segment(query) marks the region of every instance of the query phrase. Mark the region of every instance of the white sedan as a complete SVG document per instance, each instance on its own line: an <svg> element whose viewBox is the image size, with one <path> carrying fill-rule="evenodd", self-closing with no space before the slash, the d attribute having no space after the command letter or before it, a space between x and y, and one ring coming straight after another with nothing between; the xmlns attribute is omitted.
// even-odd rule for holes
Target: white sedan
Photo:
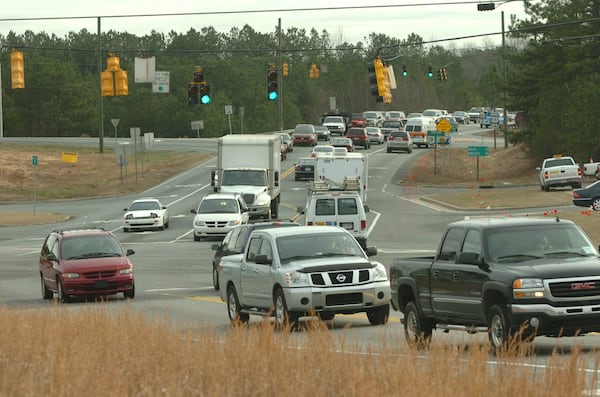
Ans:
<svg viewBox="0 0 600 397"><path fill-rule="evenodd" d="M156 229L163 230L169 227L169 215L167 207L163 205L158 199L150 198L146 198L133 201L128 207L124 209L125 213L123 221L123 231L128 232L134 229L142 230L143 229Z"/></svg>
<svg viewBox="0 0 600 397"><path fill-rule="evenodd" d="M365 127L367 133L369 138L370 143L383 144L385 140L385 136L381 131L379 127Z"/></svg>

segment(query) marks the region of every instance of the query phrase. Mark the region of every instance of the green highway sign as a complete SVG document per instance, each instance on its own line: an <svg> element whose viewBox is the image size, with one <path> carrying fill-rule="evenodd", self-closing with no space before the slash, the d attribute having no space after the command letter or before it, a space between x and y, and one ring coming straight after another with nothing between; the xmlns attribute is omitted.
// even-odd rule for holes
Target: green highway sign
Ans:
<svg viewBox="0 0 600 397"><path fill-rule="evenodd" d="M427 136L430 137L444 137L446 134L442 131L427 131Z"/></svg>
<svg viewBox="0 0 600 397"><path fill-rule="evenodd" d="M486 146L468 146L468 156L477 157L489 156L488 155L488 147Z"/></svg>

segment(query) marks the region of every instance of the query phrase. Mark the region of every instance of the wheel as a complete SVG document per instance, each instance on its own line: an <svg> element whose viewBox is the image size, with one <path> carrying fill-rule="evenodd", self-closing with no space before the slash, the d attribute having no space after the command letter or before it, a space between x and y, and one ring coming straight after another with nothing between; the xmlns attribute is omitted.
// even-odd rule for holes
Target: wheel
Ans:
<svg viewBox="0 0 600 397"><path fill-rule="evenodd" d="M388 148L387 151L387 153L392 153L392 150Z"/></svg>
<svg viewBox="0 0 600 397"><path fill-rule="evenodd" d="M318 317L323 321L331 321L335 317L335 313L333 312L327 311L323 311L318 313Z"/></svg>
<svg viewBox="0 0 600 397"><path fill-rule="evenodd" d="M488 316L489 326L488 330L489 338L492 347L495 351L506 350L508 346L509 336L509 328L507 322L507 318L505 310L499 305L493 305L490 310Z"/></svg>
<svg viewBox="0 0 600 397"><path fill-rule="evenodd" d="M407 152L408 153L412 153L413 149L412 151L412 147L408 149Z"/></svg>
<svg viewBox="0 0 600 397"><path fill-rule="evenodd" d="M295 175L294 179L295 177L295 181L298 181L299 179L297 175Z"/></svg>
<svg viewBox="0 0 600 397"><path fill-rule="evenodd" d="M194 241L199 241L201 240L201 236L197 235L194 234Z"/></svg>
<svg viewBox="0 0 600 397"><path fill-rule="evenodd" d="M285 329L285 327L289 325L290 329L296 329L298 321L299 316L296 314L288 311L287 305L283 291L280 287L275 292L274 296L275 316L275 325L276 329L281 330Z"/></svg>
<svg viewBox="0 0 600 397"><path fill-rule="evenodd" d="M543 192L545 190L543 185L540 185L540 188Z"/></svg>
<svg viewBox="0 0 600 397"><path fill-rule="evenodd" d="M41 282L41 286L42 296L44 300L49 300L53 298L53 292L49 289L44 281L43 277L40 273Z"/></svg>
<svg viewBox="0 0 600 397"><path fill-rule="evenodd" d="M219 280L218 269L216 263L213 263L213 268L212 272L213 278L213 286L215 291L218 291L220 287L219 286Z"/></svg>
<svg viewBox="0 0 600 397"><path fill-rule="evenodd" d="M69 299L68 295L64 292L64 288L62 283L60 279L57 276L57 297L60 303L68 303Z"/></svg>
<svg viewBox="0 0 600 397"><path fill-rule="evenodd" d="M591 203L591 206L594 211L600 211L600 197L597 197L593 199Z"/></svg>
<svg viewBox="0 0 600 397"><path fill-rule="evenodd" d="M386 324L389 317L389 312L390 308L389 304L388 304L370 309L366 312L369 321L371 325L382 325Z"/></svg>
<svg viewBox="0 0 600 397"><path fill-rule="evenodd" d="M133 299L135 296L135 284L134 284L131 290L125 291L123 293L125 299Z"/></svg>
<svg viewBox="0 0 600 397"><path fill-rule="evenodd" d="M548 192L550 189L551 188L547 185L544 186L544 191Z"/></svg>
<svg viewBox="0 0 600 397"><path fill-rule="evenodd" d="M227 289L227 305L228 313L230 320L232 324L237 325L240 323L246 323L249 319L249 314L240 312L240 306L239 301L235 287L231 284Z"/></svg>
<svg viewBox="0 0 600 397"><path fill-rule="evenodd" d="M129 232L129 228L123 227L123 232L125 233Z"/></svg>
<svg viewBox="0 0 600 397"><path fill-rule="evenodd" d="M167 229L169 228L169 221L167 221L164 226L166 230Z"/></svg>
<svg viewBox="0 0 600 397"><path fill-rule="evenodd" d="M406 306L404 312L404 322L405 338L408 344L419 349L425 348L430 344L432 333L432 328L429 322L426 321L420 314L414 302L409 302Z"/></svg>

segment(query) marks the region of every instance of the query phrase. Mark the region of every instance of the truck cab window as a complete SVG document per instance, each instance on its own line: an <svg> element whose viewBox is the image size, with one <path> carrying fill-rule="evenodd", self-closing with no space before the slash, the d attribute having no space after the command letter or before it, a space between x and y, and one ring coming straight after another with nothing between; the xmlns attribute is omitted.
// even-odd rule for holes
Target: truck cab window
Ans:
<svg viewBox="0 0 600 397"><path fill-rule="evenodd" d="M462 252L475 253L481 256L481 238L479 230L469 230L466 235L465 238L462 250Z"/></svg>
<svg viewBox="0 0 600 397"><path fill-rule="evenodd" d="M463 234L463 230L458 228L453 228L448 231L443 242L439 255L439 260L448 261L455 261L458 250L462 241Z"/></svg>

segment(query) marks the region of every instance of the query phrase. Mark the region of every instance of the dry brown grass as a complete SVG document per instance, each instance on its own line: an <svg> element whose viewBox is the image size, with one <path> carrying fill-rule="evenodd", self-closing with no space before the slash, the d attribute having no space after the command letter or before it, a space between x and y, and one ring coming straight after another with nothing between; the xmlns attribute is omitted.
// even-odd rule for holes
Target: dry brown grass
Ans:
<svg viewBox="0 0 600 397"><path fill-rule="evenodd" d="M325 326L317 321L310 322L307 330L290 333L274 331L269 321L245 327L233 327L224 335L210 326L202 326L181 332L159 318L150 319L141 314L133 314L129 307L116 311L107 311L102 306L72 311L57 304L52 308L24 311L0 308L0 396L151 396L328 396L393 396L407 394L414 396L450 395L455 396L573 396L595 387L597 378L587 378L582 369L591 364L576 349L569 355L552 354L545 369L528 366L532 361L525 348L498 358L494 364L487 345L458 346L453 344L435 344L424 354L408 348L402 340L388 339L382 353L363 345L360 354L358 346L333 338Z"/></svg>
<svg viewBox="0 0 600 397"><path fill-rule="evenodd" d="M0 143L0 202L32 202L36 200L49 200L121 195L143 191L175 175L207 160L209 155L194 152L174 153L153 151L138 155L137 168L134 154L128 156L128 167L120 167L112 149L105 149L104 153L98 153L96 148L61 148L52 146ZM65 214L22 212L6 214L1 212L0 226L7 226L37 224L56 222L65 218ZM77 163L68 163L62 161L62 152L77 154ZM37 168L32 165L32 155L38 156Z"/></svg>

